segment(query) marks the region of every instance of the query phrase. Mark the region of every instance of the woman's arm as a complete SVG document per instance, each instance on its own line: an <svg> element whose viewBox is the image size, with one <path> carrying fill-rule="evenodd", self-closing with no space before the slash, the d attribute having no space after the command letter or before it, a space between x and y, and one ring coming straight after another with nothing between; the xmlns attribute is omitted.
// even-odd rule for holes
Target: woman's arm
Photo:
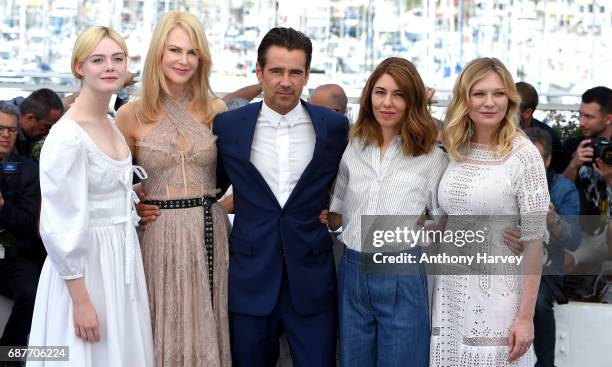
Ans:
<svg viewBox="0 0 612 367"><path fill-rule="evenodd" d="M519 310L511 327L509 338L509 352L508 361L511 362L519 358L526 353L533 341L534 337L534 329L533 322L535 306L539 289L541 275L542 253L542 241L536 240L525 243L525 250L523 259L523 290L519 307Z"/></svg>
<svg viewBox="0 0 612 367"><path fill-rule="evenodd" d="M213 108L216 113L216 114L228 111L228 109L223 99L219 98L215 98L213 101Z"/></svg>
<svg viewBox="0 0 612 367"><path fill-rule="evenodd" d="M537 149L531 144L526 144L519 152L520 167L516 190L520 216L521 238L525 248L523 259L523 288L518 312L511 327L509 338L509 350L508 361L512 362L525 354L533 342L534 336L533 318L542 270L543 242L548 240L548 232L546 226L546 215L549 207L550 199L546 183L546 173L543 161Z"/></svg>
<svg viewBox="0 0 612 367"><path fill-rule="evenodd" d="M83 341L90 342L96 342L100 340L99 322L95 308L91 302L83 278L79 278L65 281L73 304L73 318L76 335L80 337Z"/></svg>
<svg viewBox="0 0 612 367"><path fill-rule="evenodd" d="M134 107L136 102L128 102L121 107L117 112L115 119L115 122L125 139L128 145L131 152L132 156L135 156L135 142L136 144L135 130L137 127L138 122L135 114Z"/></svg>
<svg viewBox="0 0 612 367"><path fill-rule="evenodd" d="M89 240L89 209L87 177L88 164L86 151L81 142L81 137L73 123L58 122L47 138L41 153L40 166L40 183L42 204L40 218L40 234L48 254L48 258L53 264L54 268L65 281L73 303L73 316L76 335L86 341L99 341L99 328L96 312L90 300L83 278L88 264Z"/></svg>

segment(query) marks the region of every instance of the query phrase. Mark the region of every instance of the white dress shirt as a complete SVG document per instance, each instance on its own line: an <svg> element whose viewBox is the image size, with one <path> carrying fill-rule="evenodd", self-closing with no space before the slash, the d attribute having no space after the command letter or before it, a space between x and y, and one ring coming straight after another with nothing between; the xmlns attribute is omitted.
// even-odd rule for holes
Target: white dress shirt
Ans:
<svg viewBox="0 0 612 367"><path fill-rule="evenodd" d="M402 150L402 140L397 136L383 156L380 156L380 147L376 145L367 145L358 140L350 141L343 155L332 194L329 212L341 213L343 231L339 238L349 249L362 252L371 252L372 247L362 247L361 224L361 215L379 215L410 216L414 220L427 209L431 215L435 216L443 213L438 204L438 185L448 163L446 155L440 148L434 147L431 152L417 157L405 155Z"/></svg>
<svg viewBox="0 0 612 367"><path fill-rule="evenodd" d="M305 107L300 103L284 116L269 108L264 101L257 119L251 150L250 160L261 174L282 207L283 207L307 165L312 160L316 138L315 132L309 115Z"/></svg>

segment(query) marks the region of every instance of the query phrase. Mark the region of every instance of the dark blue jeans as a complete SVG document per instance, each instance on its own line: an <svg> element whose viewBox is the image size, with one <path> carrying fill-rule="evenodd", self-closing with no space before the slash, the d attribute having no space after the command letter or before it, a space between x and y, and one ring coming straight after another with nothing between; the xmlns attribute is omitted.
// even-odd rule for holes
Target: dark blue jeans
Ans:
<svg viewBox="0 0 612 367"><path fill-rule="evenodd" d="M537 358L536 367L554 367L556 331L556 325L554 316L553 305L554 298L550 286L544 278L541 280L537 298L534 317L534 350Z"/></svg>
<svg viewBox="0 0 612 367"><path fill-rule="evenodd" d="M390 367L397 366L428 367L429 361L430 323L428 312L427 278L422 268L418 268L417 274L402 274L391 272L383 274L368 274L364 265L364 255L351 249L346 249L341 261L339 271L339 292L338 300L339 310L341 366L360 367L379 366Z"/></svg>

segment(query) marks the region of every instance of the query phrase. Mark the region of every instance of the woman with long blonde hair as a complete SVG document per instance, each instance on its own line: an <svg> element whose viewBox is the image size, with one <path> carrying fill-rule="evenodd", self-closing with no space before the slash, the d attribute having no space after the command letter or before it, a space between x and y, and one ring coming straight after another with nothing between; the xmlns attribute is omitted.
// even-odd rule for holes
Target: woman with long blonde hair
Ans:
<svg viewBox="0 0 612 367"><path fill-rule="evenodd" d="M443 274L436 277L433 292L431 358L431 366L533 366L533 318L540 277L542 242L547 236L546 221L549 199L544 165L538 151L516 125L519 97L510 73L500 61L494 58L478 58L467 64L456 81L451 102L447 111L444 142L451 159L440 183L438 196L441 208L449 215L447 230L460 222L478 223L471 230L484 230L482 243L472 242L473 255L509 257L514 255L504 241L503 230L521 226L521 240L525 246L521 267L501 262L481 263L475 267L447 265Z"/></svg>
<svg viewBox="0 0 612 367"><path fill-rule="evenodd" d="M118 113L117 121L137 161L147 171L149 178L141 184L147 195L145 203L159 207L154 220L145 227L141 244L149 294L153 330L156 366L230 366L230 358L227 305L227 276L228 260L227 231L224 211L216 200L216 144L210 128L215 114L226 109L224 103L213 95L209 83L212 64L207 42L201 24L195 16L184 12L170 12L161 18L153 34L144 67L142 85L142 98L124 105Z"/></svg>
<svg viewBox="0 0 612 367"><path fill-rule="evenodd" d="M66 346L64 363L51 359L28 362L28 366L72 366L76 367L137 366L150 367L154 365L151 326L143 264L133 221L132 160L128 146L114 123L106 117L111 95L121 88L127 76L127 48L123 39L114 31L106 27L98 26L86 30L77 37L72 56L72 73L82 83L79 96L70 109L52 128L42 148L40 163L40 181L42 200L40 219L40 233L48 253L39 281L29 343L33 346Z"/></svg>

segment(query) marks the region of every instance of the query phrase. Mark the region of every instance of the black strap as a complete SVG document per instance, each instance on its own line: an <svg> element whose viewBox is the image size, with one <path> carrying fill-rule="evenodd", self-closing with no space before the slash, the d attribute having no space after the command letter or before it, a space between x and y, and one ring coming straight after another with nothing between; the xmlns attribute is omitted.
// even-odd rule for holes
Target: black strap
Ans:
<svg viewBox="0 0 612 367"><path fill-rule="evenodd" d="M182 199L170 200L145 200L144 203L157 206L161 209L182 209L195 207L199 206L203 206L204 226L203 236L208 268L209 286L211 294L211 301L213 296L214 257L214 232L213 219L211 209L212 205L218 200L214 197L210 196L206 196L199 198Z"/></svg>

